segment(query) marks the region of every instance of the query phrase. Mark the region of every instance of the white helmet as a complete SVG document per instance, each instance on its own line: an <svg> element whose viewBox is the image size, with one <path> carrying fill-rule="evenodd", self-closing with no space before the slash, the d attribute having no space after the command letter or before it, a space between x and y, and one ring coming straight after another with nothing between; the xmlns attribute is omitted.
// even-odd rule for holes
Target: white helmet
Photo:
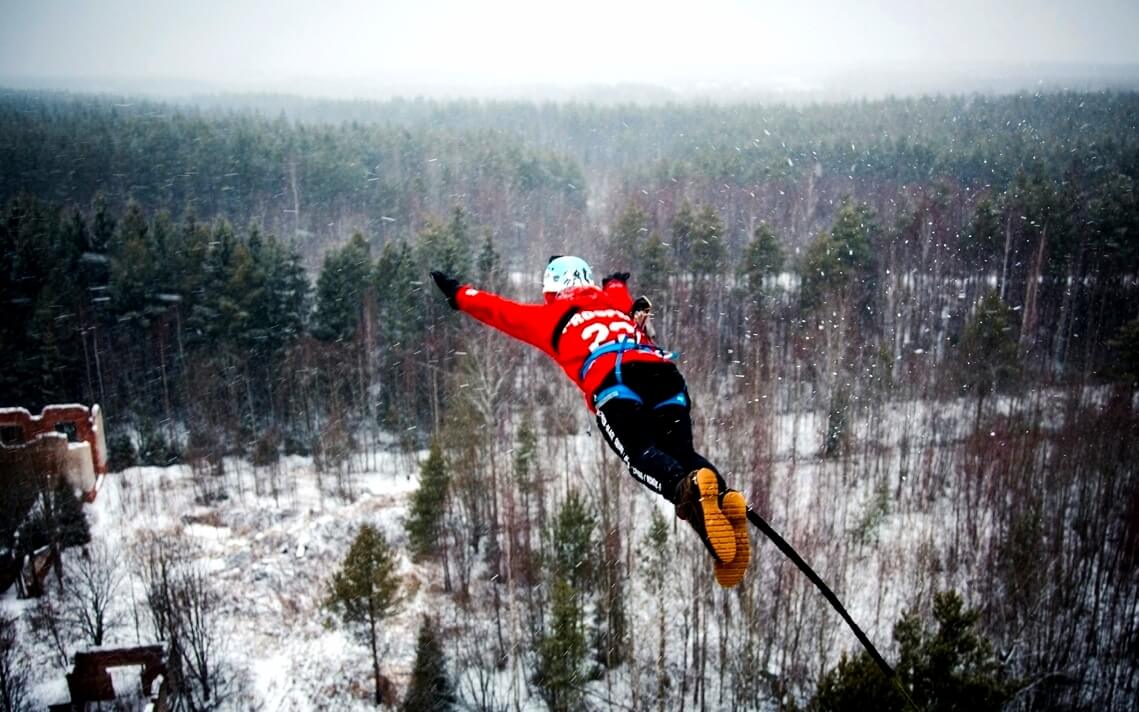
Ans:
<svg viewBox="0 0 1139 712"><path fill-rule="evenodd" d="M543 276L543 293L556 293L568 288L576 286L594 286L592 271L588 264L581 258L574 256L553 256L548 263Z"/></svg>

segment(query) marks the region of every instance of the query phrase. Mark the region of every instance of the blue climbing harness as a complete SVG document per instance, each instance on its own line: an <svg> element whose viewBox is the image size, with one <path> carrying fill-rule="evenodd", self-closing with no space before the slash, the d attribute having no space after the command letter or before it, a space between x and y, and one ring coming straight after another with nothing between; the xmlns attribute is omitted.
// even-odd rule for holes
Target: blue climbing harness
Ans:
<svg viewBox="0 0 1139 712"><path fill-rule="evenodd" d="M678 354L674 352L665 352L654 346L635 342L622 335L618 340L603 345L593 351L585 361L580 371L580 379L584 381L585 375L596 359L604 355L615 353L616 359L613 373L616 383L596 393L594 397L594 407L599 409L608 402L618 399L629 400L644 405L643 399L634 391L623 383L621 367L624 352L640 350L657 352L669 360L676 360ZM672 405L689 406L688 396L683 391L654 405L654 409Z"/></svg>

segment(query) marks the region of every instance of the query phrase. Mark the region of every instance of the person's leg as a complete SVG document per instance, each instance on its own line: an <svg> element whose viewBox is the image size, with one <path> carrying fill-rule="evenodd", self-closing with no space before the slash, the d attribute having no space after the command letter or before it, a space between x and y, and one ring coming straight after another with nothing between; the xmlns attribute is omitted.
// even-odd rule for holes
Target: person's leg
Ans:
<svg viewBox="0 0 1139 712"><path fill-rule="evenodd" d="M632 400L621 398L611 400L598 410L597 419L600 431L610 446L625 463L631 475L639 482L673 502L677 483L691 471L674 457L660 448L651 428L653 418L645 410L643 405Z"/></svg>
<svg viewBox="0 0 1139 712"><path fill-rule="evenodd" d="M746 519L747 503L741 492L729 489L716 467L694 448L691 419L691 399L685 388L685 405L671 403L650 410L654 424L653 430L659 434L657 438L663 450L673 457L690 471L710 470L716 477L720 511L730 526L730 535L734 540L734 556L729 559L715 555L714 573L718 582L725 588L733 587L741 581L747 570L750 560L750 547ZM725 537L729 536L728 530L719 531L719 536ZM716 547L710 545L709 549L716 555ZM708 537L702 534L702 538L708 545ZM665 396L666 401L676 394Z"/></svg>
<svg viewBox="0 0 1139 712"><path fill-rule="evenodd" d="M662 407L652 409L653 430L659 434L658 441L664 451L675 459L690 472L703 468L709 469L716 473L723 488L724 482L717 467L694 449L690 405L669 404Z"/></svg>
<svg viewBox="0 0 1139 712"><path fill-rule="evenodd" d="M673 365L635 363L626 368L622 384L641 397L641 401L615 397L597 410L598 425L609 445L623 460L634 478L676 505L677 516L687 521L700 537L714 560L717 580L724 586L734 586L742 577L748 555L744 554L742 565L737 554L739 539L735 524L721 510L725 489L724 481L714 466L693 449L690 413L687 401L653 408L683 392L687 396L684 380ZM745 553L748 545L745 531L743 545ZM613 378L602 385L610 386L616 382ZM723 575L730 568L731 576Z"/></svg>

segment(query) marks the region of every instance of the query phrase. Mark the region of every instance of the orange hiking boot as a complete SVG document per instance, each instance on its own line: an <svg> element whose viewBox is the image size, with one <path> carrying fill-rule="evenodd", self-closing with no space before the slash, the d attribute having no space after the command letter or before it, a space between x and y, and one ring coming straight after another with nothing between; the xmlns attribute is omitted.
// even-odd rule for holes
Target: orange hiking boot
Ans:
<svg viewBox="0 0 1139 712"><path fill-rule="evenodd" d="M679 482L675 499L677 516L687 521L697 533L717 562L732 562L736 557L736 536L731 524L720 508L720 482L716 473L708 468L701 468Z"/></svg>
<svg viewBox="0 0 1139 712"><path fill-rule="evenodd" d="M735 555L731 561L715 560L713 564L715 577L718 583L725 588L735 587L742 579L750 562L750 546L747 529L747 503L742 493L729 489L721 498L720 509L730 524L734 535Z"/></svg>

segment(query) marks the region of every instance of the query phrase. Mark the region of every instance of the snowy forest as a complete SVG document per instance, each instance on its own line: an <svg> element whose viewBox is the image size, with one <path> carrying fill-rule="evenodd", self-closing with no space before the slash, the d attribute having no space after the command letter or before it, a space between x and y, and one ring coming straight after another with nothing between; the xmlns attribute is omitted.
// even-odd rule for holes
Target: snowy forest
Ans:
<svg viewBox="0 0 1139 712"><path fill-rule="evenodd" d="M0 675L5 710L41 709L57 700L76 652L113 644L163 644L171 709L401 709L1132 710L1139 690L1139 93L1116 92L946 96L837 103L612 105L408 99L375 102L232 94L176 103L121 97L4 90L0 103L0 407L97 402L105 413L110 472L77 515L69 491L20 496L4 472L0 554L9 564L50 542L66 544L59 573L34 600L3 594ZM631 293L652 299L658 343L676 352L691 392L697 446L822 576L899 674L887 681L817 590L755 530L751 568L737 589L717 587L706 551L666 502L633 481L602 439L578 392L546 357L451 310L427 276L434 268L521 301L538 302L547 256L580 254L598 274L629 271Z"/></svg>

